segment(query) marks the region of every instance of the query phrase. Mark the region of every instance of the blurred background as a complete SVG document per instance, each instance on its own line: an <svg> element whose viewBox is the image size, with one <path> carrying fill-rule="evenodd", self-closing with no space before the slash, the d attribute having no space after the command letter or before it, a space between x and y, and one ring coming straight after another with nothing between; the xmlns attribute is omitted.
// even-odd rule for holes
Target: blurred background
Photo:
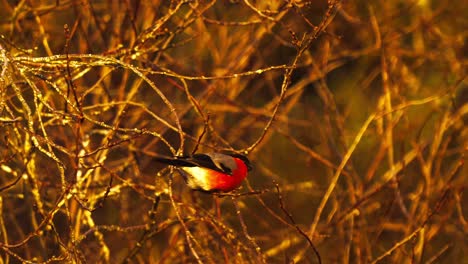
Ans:
<svg viewBox="0 0 468 264"><path fill-rule="evenodd" d="M468 144L468 71L468 1L281 1L214 1L19 1L1 0L0 9L0 263L48 263L65 262L88 263L468 263L466 188L468 169L465 163ZM254 168L241 188L230 194L208 194L189 190L177 171L154 161L155 155L176 155L223 150L235 151L248 155Z"/></svg>

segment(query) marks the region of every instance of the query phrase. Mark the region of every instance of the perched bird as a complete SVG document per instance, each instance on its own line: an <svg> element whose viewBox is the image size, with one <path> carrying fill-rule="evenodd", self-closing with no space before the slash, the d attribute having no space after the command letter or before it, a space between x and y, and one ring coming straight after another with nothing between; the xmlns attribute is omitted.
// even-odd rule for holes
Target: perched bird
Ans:
<svg viewBox="0 0 468 264"><path fill-rule="evenodd" d="M175 166L179 169L187 184L191 189L204 191L207 192L229 192L239 187L251 169L250 162L247 157L239 154L206 153L204 154L196 154L189 156L163 157L154 157L155 160L162 163Z"/></svg>

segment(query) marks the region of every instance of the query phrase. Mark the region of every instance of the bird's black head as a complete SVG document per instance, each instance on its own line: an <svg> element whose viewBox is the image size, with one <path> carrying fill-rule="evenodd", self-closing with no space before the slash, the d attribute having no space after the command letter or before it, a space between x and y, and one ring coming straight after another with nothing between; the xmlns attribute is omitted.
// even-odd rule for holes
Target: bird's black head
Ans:
<svg viewBox="0 0 468 264"><path fill-rule="evenodd" d="M235 153L229 153L230 156L241 159L245 164L247 167L248 171L251 171L252 170L252 166L250 160L245 156L241 154Z"/></svg>

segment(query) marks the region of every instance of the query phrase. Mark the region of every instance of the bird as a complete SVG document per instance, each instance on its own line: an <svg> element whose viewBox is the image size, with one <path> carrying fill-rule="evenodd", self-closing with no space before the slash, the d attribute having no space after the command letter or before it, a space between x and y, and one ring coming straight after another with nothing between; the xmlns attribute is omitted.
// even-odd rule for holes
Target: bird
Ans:
<svg viewBox="0 0 468 264"><path fill-rule="evenodd" d="M189 188L199 191L211 193L216 192L229 192L238 188L246 177L248 173L252 168L250 161L246 156L235 153L225 153L213 152L211 153L200 153L184 156L167 157L161 156L154 157L155 161L168 165L175 166L181 174Z"/></svg>

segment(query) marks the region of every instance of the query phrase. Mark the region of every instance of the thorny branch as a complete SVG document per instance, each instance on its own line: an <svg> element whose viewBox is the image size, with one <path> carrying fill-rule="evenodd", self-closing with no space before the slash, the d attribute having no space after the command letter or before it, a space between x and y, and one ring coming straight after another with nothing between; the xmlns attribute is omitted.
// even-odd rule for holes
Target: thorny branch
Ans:
<svg viewBox="0 0 468 264"><path fill-rule="evenodd" d="M467 178L465 158L468 147L466 119L468 115L465 48L466 30L460 19L468 8L463 2L439 3L388 1L380 5L356 1L211 1L56 1L40 3L3 1L0 5L0 256L4 262L43 263L61 262L96 263L148 262L191 263L377 262L399 263L410 258L414 262L459 261L467 224L463 201ZM154 162L153 157L224 150L248 154L254 166L242 189L229 193L207 194L189 191L177 171Z"/></svg>

